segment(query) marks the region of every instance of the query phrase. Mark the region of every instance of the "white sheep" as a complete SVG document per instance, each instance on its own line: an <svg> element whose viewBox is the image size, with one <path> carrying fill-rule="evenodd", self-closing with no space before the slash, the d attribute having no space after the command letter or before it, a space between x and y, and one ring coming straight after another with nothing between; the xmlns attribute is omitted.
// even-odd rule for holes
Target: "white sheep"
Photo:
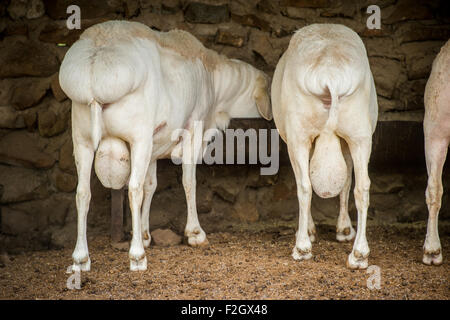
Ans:
<svg viewBox="0 0 450 320"><path fill-rule="evenodd" d="M90 262L86 237L86 221L90 199L90 175L95 152L95 171L101 182L107 187L118 189L128 182L133 232L129 253L131 270L145 270L147 266L144 247L150 244L149 223L149 211L151 199L156 188L156 160L169 157L173 149L181 145L181 140L173 141L170 136L175 129L192 130L194 121L203 121L204 130L211 128L225 129L232 117L260 117L259 112L265 119L271 119L267 77L264 73L241 61L229 59L205 48L198 40L187 32L176 30L165 33L156 32L141 23L121 21L109 21L88 28L68 51L61 66L59 79L62 89L72 101L72 134L78 178L76 201L78 216L78 235L73 257L73 270L90 271ZM189 243L193 246L207 244L207 239L197 217L195 192L196 188L195 161L182 164L183 174L182 182L186 193L188 212L185 232Z"/></svg>
<svg viewBox="0 0 450 320"><path fill-rule="evenodd" d="M371 152L372 136L375 129L378 115L378 107L375 87L364 44L356 33L343 25L325 24L313 24L298 30L292 38L288 48L277 65L272 82L272 103L274 120L281 136L287 144L289 155L296 179L299 204L299 222L293 256L297 260L309 259L313 256L311 242L315 240L315 228L311 213L311 204L312 190L325 199L340 194L340 209L337 225L337 241L351 241L355 235L348 213L348 199L352 176L352 167L354 163L356 183L354 193L358 216L356 237L352 251L347 260L347 267L352 268L367 268L368 262L369 248L366 237L366 223L369 200L370 180L368 174L368 163Z"/></svg>
<svg viewBox="0 0 450 320"><path fill-rule="evenodd" d="M426 201L429 213L427 232L424 247L423 263L430 265L438 265L442 263L442 254L441 245L438 232L438 216L441 205L443 191L442 178L443 167L446 159L450 140L450 40L442 47L440 52L434 60L431 73L425 89L424 99L425 107L424 126L425 146L425 150L428 178L428 183L426 191Z"/></svg>

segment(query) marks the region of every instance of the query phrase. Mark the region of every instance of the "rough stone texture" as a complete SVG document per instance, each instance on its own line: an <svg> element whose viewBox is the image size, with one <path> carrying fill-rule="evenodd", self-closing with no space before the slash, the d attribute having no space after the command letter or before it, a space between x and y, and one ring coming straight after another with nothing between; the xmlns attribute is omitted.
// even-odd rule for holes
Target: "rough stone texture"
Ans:
<svg viewBox="0 0 450 320"><path fill-rule="evenodd" d="M280 3L281 6L285 6L301 8L327 8L331 6L333 1L329 0L281 0Z"/></svg>
<svg viewBox="0 0 450 320"><path fill-rule="evenodd" d="M280 46L273 46L270 38L268 34L258 30L252 30L250 36L249 45L252 50L257 53L263 58L264 62L268 65L275 65L284 51L283 49L287 49Z"/></svg>
<svg viewBox="0 0 450 320"><path fill-rule="evenodd" d="M381 57L388 58L395 61L402 59L402 55L397 47L396 41L390 37L378 37L362 38L366 48L369 58L376 57Z"/></svg>
<svg viewBox="0 0 450 320"><path fill-rule="evenodd" d="M122 1L95 0L97 1L83 0L79 0L75 2L80 8L81 13L84 18L88 19L105 16L106 15L111 14L117 11L123 11L123 6L121 2ZM69 16L66 12L67 7L75 3L71 0L44 0L47 15L51 18L56 20L63 19L67 18Z"/></svg>
<svg viewBox="0 0 450 320"><path fill-rule="evenodd" d="M424 20L433 19L433 13L429 6L426 5L427 1L404 0L400 0L395 7L393 11L383 22L387 24L391 24L403 21L410 20Z"/></svg>
<svg viewBox="0 0 450 320"><path fill-rule="evenodd" d="M36 225L31 216L22 211L10 209L11 208L3 208L1 212L1 216L2 222L1 229L2 233L9 235L16 235L32 231L34 231Z"/></svg>
<svg viewBox="0 0 450 320"><path fill-rule="evenodd" d="M227 5L211 5L199 2L190 2L186 8L185 13L185 18L188 22L195 23L218 23L223 22L229 20L230 13Z"/></svg>
<svg viewBox="0 0 450 320"><path fill-rule="evenodd" d="M328 9L326 9L319 15L322 17L338 17L353 18L355 15L357 7L357 3L353 1L338 1L341 3L336 7L332 7Z"/></svg>
<svg viewBox="0 0 450 320"><path fill-rule="evenodd" d="M21 110L31 107L37 104L42 100L50 86L50 81L46 79L45 81L39 78L26 78L16 85L12 92L11 102L16 109Z"/></svg>
<svg viewBox="0 0 450 320"><path fill-rule="evenodd" d="M54 194L43 200L37 200L15 203L9 206L10 209L23 213L28 222L33 225L36 231L42 234L48 232L49 224L58 228L64 227L68 213L72 210L74 210L75 200L70 195L60 194ZM26 233L28 229L23 229L19 230L16 230L15 234L22 235ZM12 225L8 228L14 229L15 225ZM15 219L13 216L11 219Z"/></svg>
<svg viewBox="0 0 450 320"><path fill-rule="evenodd" d="M290 6L282 9L282 13L290 18L295 19L300 19L305 20L308 18L312 17L317 16L316 10L308 8L304 8L290 7Z"/></svg>
<svg viewBox="0 0 450 320"><path fill-rule="evenodd" d="M0 128L15 129L25 128L25 124L24 117L16 112L14 108L10 106L0 106Z"/></svg>
<svg viewBox="0 0 450 320"><path fill-rule="evenodd" d="M67 225L61 228L56 228L51 232L50 241L50 246L58 249L66 247L71 246L75 243L76 243L76 237L77 233L76 226L73 224L67 224Z"/></svg>
<svg viewBox="0 0 450 320"><path fill-rule="evenodd" d="M221 44L233 46L238 48L243 46L246 40L245 35L236 35L231 32L227 31L228 30L219 29L217 32L216 36L215 41L217 44Z"/></svg>
<svg viewBox="0 0 450 320"><path fill-rule="evenodd" d="M180 8L180 4L181 6L180 0L166 0L168 1L163 1L163 3L161 5L161 10L162 14L172 14L176 13Z"/></svg>
<svg viewBox="0 0 450 320"><path fill-rule="evenodd" d="M434 59L437 54L442 46L441 42L427 42L413 42L404 44L400 48L406 55L406 66L408 78L410 80L422 79L427 78L431 71L431 66Z"/></svg>
<svg viewBox="0 0 450 320"><path fill-rule="evenodd" d="M263 31L270 31L270 27L269 22L262 19L255 15L242 15L244 16L236 15L232 15L232 20L244 26L254 27Z"/></svg>
<svg viewBox="0 0 450 320"><path fill-rule="evenodd" d="M68 193L75 191L77 184L77 177L74 176L63 172L61 171L56 171L53 177L55 181L55 185L59 191L60 191Z"/></svg>
<svg viewBox="0 0 450 320"><path fill-rule="evenodd" d="M180 244L182 240L181 236L178 235L171 230L169 229L157 229L151 232L152 241L155 245L162 246L172 246Z"/></svg>
<svg viewBox="0 0 450 320"><path fill-rule="evenodd" d="M73 144L71 139L68 139L66 143L61 147L59 154L59 168L64 171L72 174L76 174L76 170L74 158L73 153Z"/></svg>
<svg viewBox="0 0 450 320"><path fill-rule="evenodd" d="M374 77L376 88L378 95L382 96L386 98L391 98L398 82L399 76L402 69L401 67L401 63L395 60L384 58L378 57L374 57L369 60L371 67L372 72Z"/></svg>
<svg viewBox="0 0 450 320"><path fill-rule="evenodd" d="M425 25L418 28L417 24L413 22L401 24L396 31L399 36L399 40L403 43L417 41L444 40L443 41L449 40L450 36L450 28L447 28L439 26L427 26Z"/></svg>
<svg viewBox="0 0 450 320"><path fill-rule="evenodd" d="M38 113L38 128L41 135L45 137L49 137L60 134L66 130L68 125L70 105L68 100L63 104L58 104L51 102L49 102L48 108L41 109Z"/></svg>
<svg viewBox="0 0 450 320"><path fill-rule="evenodd" d="M226 180L221 180L216 184L212 186L212 190L222 199L231 203L235 203L236 197L239 193L241 191L241 187L230 181Z"/></svg>
<svg viewBox="0 0 450 320"><path fill-rule="evenodd" d="M27 1L25 0L12 0L7 9L8 13L12 19L16 20L22 18L26 16L27 8Z"/></svg>
<svg viewBox="0 0 450 320"><path fill-rule="evenodd" d="M74 2L67 0L0 0L0 210L5 218L0 221L1 237L6 236L5 247L41 249L51 247L73 246L76 234L75 190L77 181L70 127L70 102L60 88L58 81L58 67L69 47L85 29L94 24L111 19L125 19L141 22L157 30L166 31L176 28L189 31L208 47L228 56L248 62L271 76L281 55L286 49L293 32L312 23L342 23L354 29L364 40L377 89L381 118L374 136L370 176L372 181L369 223L387 223L425 221L427 212L424 195L427 180L423 153L423 92L434 58L450 35L450 21L447 1L381 0L377 1L291 0L272 1L268 0L208 0L130 1L126 0L74 1L81 9L81 30L67 30L65 23L67 6ZM298 210L297 190L285 145L280 143L280 170L275 176L260 176L258 166L199 166L197 172L197 206L201 223L206 232L229 230L273 228L281 233L296 229ZM173 229L178 235L183 233L186 221L186 200L181 181L181 168L166 161L158 161L158 185L151 208L150 229ZM109 229L110 191L102 186L93 173L91 183L92 196L88 222L89 228L107 234ZM320 224L334 225L339 210L337 198L326 200L313 196L312 209L314 220ZM366 29L366 7L376 3L382 10L382 30ZM234 121L235 128L275 128L274 124L259 120ZM447 172L444 181L444 195L440 219L449 219L450 196ZM353 221L357 217L352 194L349 208ZM125 231L130 232L131 219L128 212L125 216ZM411 166L413 172L401 171L406 165Z"/></svg>
<svg viewBox="0 0 450 320"><path fill-rule="evenodd" d="M39 198L43 198L48 193L47 186L48 181L46 175L41 172L30 169L16 167L12 167L0 165L0 184L2 185L2 189L0 203L6 203L24 201Z"/></svg>
<svg viewBox="0 0 450 320"><path fill-rule="evenodd" d="M12 19L17 20L25 17L28 19L35 19L39 18L43 16L45 12L44 4L43 4L42 0L11 0L7 10Z"/></svg>
<svg viewBox="0 0 450 320"><path fill-rule="evenodd" d="M38 146L38 137L34 134L28 133L24 131L14 131L5 136L4 135L0 141L0 162L11 165L30 167L30 168L47 169L52 167L56 160L50 155L44 152Z"/></svg>
<svg viewBox="0 0 450 320"><path fill-rule="evenodd" d="M386 112L390 112L398 110L397 102L394 100L390 100L385 98L381 96L379 96L378 99L379 112L382 113Z"/></svg>
<svg viewBox="0 0 450 320"><path fill-rule="evenodd" d="M262 0L258 2L256 6L259 11L269 14L277 14L277 4L276 6L277 1L266 0Z"/></svg>
<svg viewBox="0 0 450 320"><path fill-rule="evenodd" d="M46 25L40 33L39 38L40 41L56 44L61 43L71 45L78 39L83 30L82 29L78 30L77 29L73 30L68 29L65 23L58 23L52 22Z"/></svg>
<svg viewBox="0 0 450 320"><path fill-rule="evenodd" d="M31 42L15 42L3 41L0 45L0 63L2 67L0 70L0 78L6 77L33 76L50 76L59 70L59 63L56 56L39 43Z"/></svg>

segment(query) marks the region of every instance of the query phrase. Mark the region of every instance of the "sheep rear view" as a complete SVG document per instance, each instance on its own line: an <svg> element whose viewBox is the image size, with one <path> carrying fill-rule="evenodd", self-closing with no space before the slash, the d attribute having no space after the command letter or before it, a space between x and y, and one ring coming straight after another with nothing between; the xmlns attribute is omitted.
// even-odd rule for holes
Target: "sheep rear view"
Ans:
<svg viewBox="0 0 450 320"><path fill-rule="evenodd" d="M246 63L230 59L204 47L196 38L184 31L157 32L140 23L123 21L109 21L89 27L67 52L61 66L59 78L62 89L72 101L72 135L78 178L76 201L78 217L78 236L73 256L73 270L91 270L86 235L86 222L90 199L90 175L95 156L95 172L104 186L118 189L127 183L133 230L129 253L131 270L146 270L147 264L144 247L148 247L151 240L149 229L149 212L152 198L156 188L156 160L170 157L173 153L183 158L183 174L182 181L186 197L188 213L185 233L191 246L207 245L206 234L201 227L197 215L195 165L199 150L191 143L182 143L182 132L188 132L192 137L196 121L202 121L204 130L227 127L231 117L262 117L271 119L267 75ZM192 156L184 162L184 152ZM180 132L180 136L174 137L173 133Z"/></svg>
<svg viewBox="0 0 450 320"><path fill-rule="evenodd" d="M312 257L311 242L315 240L315 229L311 214L311 198L313 189L319 196L326 198L340 195L340 209L337 227L337 240L348 241L353 239L355 235L348 213L348 198L354 164L356 181L355 190L355 200L358 211L358 225L354 246L346 264L351 268L367 268L369 249L365 234L370 182L367 170L371 149L371 139L377 122L378 110L375 87L363 42L355 32L343 25L321 24L313 24L298 30L292 38L288 48L277 65L272 84L272 96L273 116L281 137L286 141L290 158L296 179L299 204L299 228L296 235L296 245L293 251L293 257L298 260L308 259Z"/></svg>

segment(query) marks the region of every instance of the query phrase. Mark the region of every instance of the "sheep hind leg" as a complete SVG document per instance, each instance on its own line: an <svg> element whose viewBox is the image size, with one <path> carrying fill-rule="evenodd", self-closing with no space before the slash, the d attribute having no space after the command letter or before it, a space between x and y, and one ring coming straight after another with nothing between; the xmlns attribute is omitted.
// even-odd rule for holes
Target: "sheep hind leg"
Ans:
<svg viewBox="0 0 450 320"><path fill-rule="evenodd" d="M351 220L349 216L348 207L348 203L350 190L352 182L352 178L353 164L349 150L347 145L341 138L341 143L343 155L346 162L347 170L347 179L345 183L344 187L340 194L340 210L337 222L336 229L336 237L337 241L342 242L350 241L354 239L356 234L355 230L352 226Z"/></svg>
<svg viewBox="0 0 450 320"><path fill-rule="evenodd" d="M309 220L313 221L310 217L312 190L312 188L309 176L309 155L310 147L307 143L299 144L296 143L288 145L289 155L295 176L297 187L297 193L299 204L299 217L298 230L296 234L296 243L291 256L296 260L307 260L312 258L312 249L311 238L308 232L308 228Z"/></svg>
<svg viewBox="0 0 450 320"><path fill-rule="evenodd" d="M200 225L197 212L196 203L196 163L183 163L182 167L183 173L182 179L185 192L186 196L188 213L187 216L187 221L185 229L185 235L188 239L189 245L194 246L207 246L209 243L206 234Z"/></svg>
<svg viewBox="0 0 450 320"><path fill-rule="evenodd" d="M76 194L76 204L78 220L77 227L77 240L75 248L72 255L73 261L72 271L90 271L91 262L89 256L86 234L87 221L87 217L91 195L90 188L90 179L94 153L93 149L87 146L83 143L77 143L75 140L74 145L74 154L77 170L78 178L78 182Z"/></svg>
<svg viewBox="0 0 450 320"><path fill-rule="evenodd" d="M366 230L367 214L369 203L370 180L368 174L368 166L371 150L371 137L359 139L356 142L350 141L349 145L354 165L355 175L355 186L354 191L355 201L358 213L358 219L357 230L352 252L349 254L347 262L347 267L351 269L366 269L368 266L368 258L370 251L366 236Z"/></svg>
<svg viewBox="0 0 450 320"><path fill-rule="evenodd" d="M142 239L141 226L141 212L144 193L143 186L145 181L146 171L148 170L152 148L152 142L148 143L148 141L141 141L131 145L131 165L132 163L129 185L129 200L132 218L132 227L133 233L129 252L130 266L130 271L143 271L147 269L147 261Z"/></svg>
<svg viewBox="0 0 450 320"><path fill-rule="evenodd" d="M448 142L439 140L425 139L425 149L428 174L428 183L426 191L426 201L429 213L426 238L424 244L424 248L423 263L430 265L440 265L443 259L441 245L438 232L438 218L443 192L442 177L442 173L448 149Z"/></svg>
<svg viewBox="0 0 450 320"><path fill-rule="evenodd" d="M157 163L154 159L150 164L147 170L146 176L144 184L144 198L142 207L141 220L142 236L143 240L143 244L145 248L149 247L151 241L151 237L149 229L149 217L151 202L155 191L157 186Z"/></svg>

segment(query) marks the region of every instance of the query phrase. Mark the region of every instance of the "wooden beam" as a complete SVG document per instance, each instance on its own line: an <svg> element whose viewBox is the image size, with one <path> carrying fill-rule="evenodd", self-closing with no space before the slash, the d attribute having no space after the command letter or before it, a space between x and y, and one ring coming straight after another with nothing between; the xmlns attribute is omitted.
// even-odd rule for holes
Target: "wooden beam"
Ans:
<svg viewBox="0 0 450 320"><path fill-rule="evenodd" d="M123 237L123 219L124 197L124 189L117 190L111 189L111 238L112 242L120 242Z"/></svg>

